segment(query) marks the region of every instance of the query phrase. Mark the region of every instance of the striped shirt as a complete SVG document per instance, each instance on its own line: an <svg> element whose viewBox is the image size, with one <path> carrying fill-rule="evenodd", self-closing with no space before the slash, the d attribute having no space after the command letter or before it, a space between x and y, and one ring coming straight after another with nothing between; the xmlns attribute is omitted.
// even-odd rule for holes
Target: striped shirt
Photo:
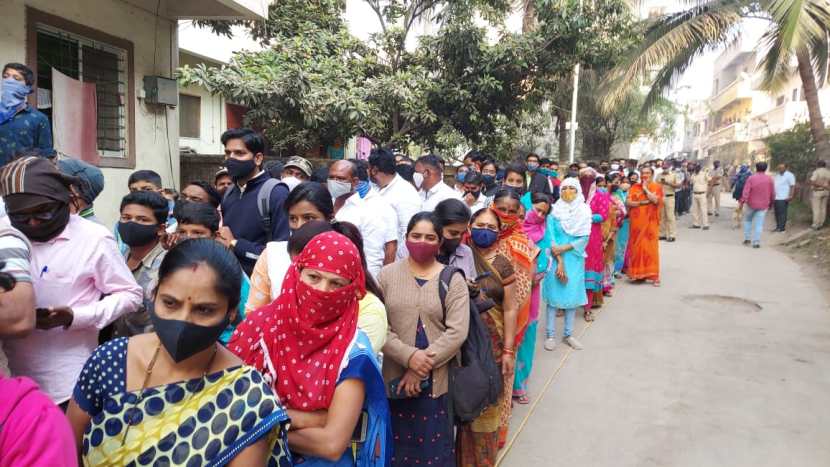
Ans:
<svg viewBox="0 0 830 467"><path fill-rule="evenodd" d="M0 272L7 273L11 275L17 282L27 282L31 283L30 266L30 251L29 246L26 241L16 235L24 236L20 233L14 234L7 216L0 219L0 264L3 264ZM2 347L2 341L0 341L0 375L10 375L7 358Z"/></svg>

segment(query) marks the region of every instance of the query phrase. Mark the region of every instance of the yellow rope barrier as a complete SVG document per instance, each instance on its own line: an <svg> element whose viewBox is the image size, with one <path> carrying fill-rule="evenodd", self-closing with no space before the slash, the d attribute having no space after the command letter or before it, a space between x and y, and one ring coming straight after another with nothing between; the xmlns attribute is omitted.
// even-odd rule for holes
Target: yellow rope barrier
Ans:
<svg viewBox="0 0 830 467"><path fill-rule="evenodd" d="M496 462L496 467L499 467L504 459L510 451L513 445L523 430L529 419L533 414L538 404L542 400L551 384L552 384L570 356L575 351L570 347L567 352L562 358L559 365L553 373L548 378L540 393L536 398L514 434L507 445L500 452ZM584 336L593 323L593 321L586 324L579 336L580 340Z"/></svg>

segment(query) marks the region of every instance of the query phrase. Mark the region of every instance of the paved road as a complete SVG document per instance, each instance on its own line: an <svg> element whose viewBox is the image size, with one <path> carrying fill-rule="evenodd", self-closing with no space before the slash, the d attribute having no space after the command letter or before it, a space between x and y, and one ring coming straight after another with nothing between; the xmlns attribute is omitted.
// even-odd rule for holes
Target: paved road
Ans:
<svg viewBox="0 0 830 467"><path fill-rule="evenodd" d="M634 467L649 466L701 467L830 466L830 308L808 273L783 253L769 246L756 251L740 245L741 235L731 228L727 209L714 223L711 231L688 230L689 216L683 218L679 242L661 245L663 287L623 284L590 327L578 317L578 332L586 349L575 353L560 345L554 353L540 350L531 383L532 405L515 408L508 447L502 451L502 466Z"/></svg>

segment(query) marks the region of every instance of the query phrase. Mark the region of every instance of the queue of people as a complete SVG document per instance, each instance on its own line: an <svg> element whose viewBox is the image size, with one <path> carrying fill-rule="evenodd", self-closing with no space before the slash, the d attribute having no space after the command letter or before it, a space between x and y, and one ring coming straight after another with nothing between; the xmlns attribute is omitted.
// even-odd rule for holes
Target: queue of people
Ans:
<svg viewBox="0 0 830 467"><path fill-rule="evenodd" d="M92 207L105 182L99 169L79 161L50 159L22 151L0 170L0 190L8 215L0 218L0 304L5 312L0 324L0 386L7 395L0 403L0 458L11 465L183 465L493 466L506 442L513 405L531 402L531 377L538 347L553 352L560 342L576 350L585 348L575 334L575 318L593 321L614 295L620 279L660 286L660 240L675 241L676 200L687 182L692 188L699 228L706 227L707 195L696 191L712 184L713 175L684 177L680 165L575 164L566 168L534 154L504 167L483 153L471 152L456 171L455 183L445 183L446 161L432 153L413 160L386 149L373 149L367 161L342 160L316 170L305 158L293 157L281 165L265 164L265 141L257 131L241 128L224 133L225 167L210 181L191 181L179 193L163 189L160 175L145 169L131 174L115 227L100 225ZM761 222L766 209L778 200L779 188L760 165L743 183L741 202L750 221ZM750 222L746 237L757 246L756 230ZM814 177L817 188L827 184L822 172ZM558 314L564 317L561 337L557 337Z"/></svg>

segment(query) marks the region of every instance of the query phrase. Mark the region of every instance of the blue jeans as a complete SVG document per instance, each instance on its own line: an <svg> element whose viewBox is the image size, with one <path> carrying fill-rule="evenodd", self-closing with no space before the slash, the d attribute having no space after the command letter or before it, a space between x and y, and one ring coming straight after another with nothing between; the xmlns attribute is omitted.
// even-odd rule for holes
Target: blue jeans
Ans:
<svg viewBox="0 0 830 467"><path fill-rule="evenodd" d="M750 208L747 204L744 207L744 218L743 222L744 226L744 240L751 240L753 245L760 245L760 239L764 224L765 217L767 210L765 209L757 210Z"/></svg>
<svg viewBox="0 0 830 467"><path fill-rule="evenodd" d="M557 308L549 306L546 307L546 338L550 338L555 337L556 314ZM564 329L563 338L566 338L572 335L574 320L576 312L576 308L564 310Z"/></svg>

